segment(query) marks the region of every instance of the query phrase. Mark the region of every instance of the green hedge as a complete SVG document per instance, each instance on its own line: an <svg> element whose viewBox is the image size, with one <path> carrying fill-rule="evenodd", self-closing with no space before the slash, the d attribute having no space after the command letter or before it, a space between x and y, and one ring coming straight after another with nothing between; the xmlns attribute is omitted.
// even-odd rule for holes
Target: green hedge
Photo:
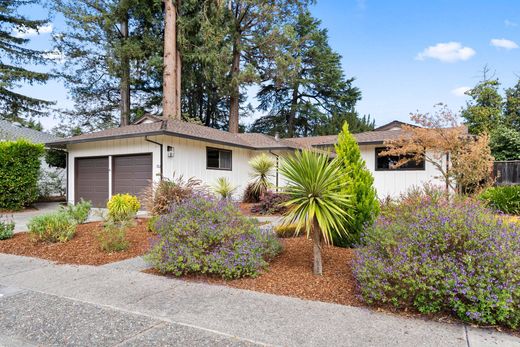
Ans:
<svg viewBox="0 0 520 347"><path fill-rule="evenodd" d="M37 199L38 195L38 186L37 186L40 168L40 158L44 152L44 146L40 144L33 144L25 140L0 142L0 209L18 210L29 205Z"/></svg>

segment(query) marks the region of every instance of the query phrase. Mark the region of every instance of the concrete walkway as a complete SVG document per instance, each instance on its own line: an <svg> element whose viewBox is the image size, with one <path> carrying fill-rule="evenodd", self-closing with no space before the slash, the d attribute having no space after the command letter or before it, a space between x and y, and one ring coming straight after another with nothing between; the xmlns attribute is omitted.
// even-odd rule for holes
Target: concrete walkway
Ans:
<svg viewBox="0 0 520 347"><path fill-rule="evenodd" d="M185 281L145 274L138 271L146 266L139 258L99 267L58 265L39 259L0 254L0 345L8 346L61 345L96 346L238 346L261 345L308 346L520 346L520 339L493 331L406 318L374 312L366 309L316 302Z"/></svg>

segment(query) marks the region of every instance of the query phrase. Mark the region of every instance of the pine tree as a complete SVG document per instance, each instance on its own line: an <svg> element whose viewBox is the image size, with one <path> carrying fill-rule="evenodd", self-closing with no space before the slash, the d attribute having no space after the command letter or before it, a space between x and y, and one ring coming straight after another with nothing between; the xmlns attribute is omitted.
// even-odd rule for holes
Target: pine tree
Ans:
<svg viewBox="0 0 520 347"><path fill-rule="evenodd" d="M462 117L466 119L466 123L468 127L469 132L473 134L480 134L485 132L490 133L497 127L503 124L503 113L502 115L503 100L498 90L500 84L497 79L488 80L484 76L484 80L466 93L473 99L468 102L466 108L462 112Z"/></svg>
<svg viewBox="0 0 520 347"><path fill-rule="evenodd" d="M47 60L44 52L27 48L28 38L23 37L23 33L32 30L38 31L43 26L48 24L48 20L31 20L17 12L20 6L37 5L39 0L0 0L0 117L24 124L26 119L45 114L52 102L25 95L15 90L23 83L33 84L37 83L42 84L46 82L52 77L50 73L33 71L21 65L25 64L45 64Z"/></svg>
<svg viewBox="0 0 520 347"><path fill-rule="evenodd" d="M374 179L370 171L366 168L365 161L362 159L359 147L354 137L349 131L348 123L345 123L341 132L338 137L338 141L335 149L338 160L342 163L343 173L342 179L347 183L343 193L351 198L352 210L348 213L352 217L348 222L346 228L348 232L348 238L341 238L338 236L334 238L334 245L345 247L357 245L361 240L361 236L365 228L373 223L379 212L380 207L375 188L373 187Z"/></svg>
<svg viewBox="0 0 520 347"><path fill-rule="evenodd" d="M66 29L54 35L55 47L64 55L64 62L61 67L60 76L64 79L72 99L75 103L74 110L65 112L73 122L73 127L79 126L89 130L127 124L150 110L160 107L161 102L163 51L162 45L163 29L162 3L154 0L54 0L51 9L65 17Z"/></svg>
<svg viewBox="0 0 520 347"><path fill-rule="evenodd" d="M278 45L273 63L265 66L264 71L267 81L263 83L257 96L260 102L259 109L268 113L253 124L251 131L277 132L286 137L334 134L339 132L344 121L348 122L353 130L364 131L373 128L372 122L360 120L354 108L361 95L360 91L352 85L354 80L345 78L341 64L341 56L329 47L327 30L320 27L322 22L312 17L308 9L300 12L284 30L282 35L282 42Z"/></svg>

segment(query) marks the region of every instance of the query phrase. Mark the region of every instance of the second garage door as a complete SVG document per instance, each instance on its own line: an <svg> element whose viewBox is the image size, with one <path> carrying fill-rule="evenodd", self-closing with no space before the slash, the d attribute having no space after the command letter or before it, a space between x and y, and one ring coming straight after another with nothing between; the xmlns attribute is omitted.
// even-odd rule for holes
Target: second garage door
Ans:
<svg viewBox="0 0 520 347"><path fill-rule="evenodd" d="M97 157L93 158L77 158L75 162L75 170L76 174L75 181L75 199L78 203L82 198L87 201L91 201L94 207L104 207L109 196L109 162L108 157Z"/></svg>
<svg viewBox="0 0 520 347"><path fill-rule="evenodd" d="M114 156L112 166L112 177L113 179L112 194L127 193L137 196L140 196L145 188L149 185L152 179L152 173L153 169L152 164L152 154L141 154L137 155Z"/></svg>

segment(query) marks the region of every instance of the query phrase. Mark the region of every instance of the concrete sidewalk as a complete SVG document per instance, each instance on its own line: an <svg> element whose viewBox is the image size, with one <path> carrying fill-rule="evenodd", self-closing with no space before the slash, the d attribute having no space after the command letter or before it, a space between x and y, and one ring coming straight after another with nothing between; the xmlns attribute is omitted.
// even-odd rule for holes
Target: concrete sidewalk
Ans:
<svg viewBox="0 0 520 347"><path fill-rule="evenodd" d="M99 267L59 265L37 259L0 254L0 326L0 345L15 346L23 345L148 346L280 345L287 346L520 346L520 339L490 330L476 329L460 325L451 325L378 313L366 309L316 302L160 277L139 272L145 266L139 258Z"/></svg>

